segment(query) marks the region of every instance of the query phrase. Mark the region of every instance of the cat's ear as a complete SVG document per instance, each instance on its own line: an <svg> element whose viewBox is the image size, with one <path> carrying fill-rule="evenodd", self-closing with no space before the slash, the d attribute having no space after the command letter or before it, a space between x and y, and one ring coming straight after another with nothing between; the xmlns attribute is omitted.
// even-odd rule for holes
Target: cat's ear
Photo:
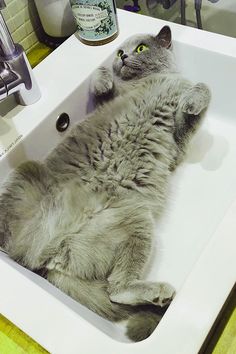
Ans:
<svg viewBox="0 0 236 354"><path fill-rule="evenodd" d="M169 48L171 47L171 30L169 26L164 26L157 35L156 38L157 41L160 46L168 49Z"/></svg>

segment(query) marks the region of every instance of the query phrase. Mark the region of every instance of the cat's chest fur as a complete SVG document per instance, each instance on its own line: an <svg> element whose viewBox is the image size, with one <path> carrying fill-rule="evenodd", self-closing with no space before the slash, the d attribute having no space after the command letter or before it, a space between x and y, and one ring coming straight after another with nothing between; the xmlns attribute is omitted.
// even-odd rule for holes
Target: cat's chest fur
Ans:
<svg viewBox="0 0 236 354"><path fill-rule="evenodd" d="M138 189L146 186L157 186L156 182L168 173L167 169L173 157L171 153L171 146L173 142L174 117L178 105L179 97L184 86L181 80L175 79L173 84L173 77L162 76L157 78L155 77L140 81L137 85L128 84L121 86L119 96L99 109L82 125L77 127L75 135L79 144L79 159L83 165L82 173L84 181L95 187L109 190L110 192L119 189Z"/></svg>
<svg viewBox="0 0 236 354"><path fill-rule="evenodd" d="M188 82L182 78L178 73L162 74L157 74L153 73L152 75L142 78L138 80L130 81L124 81L118 80L117 84L118 88L119 95L126 95L127 97L135 95L139 95L139 94L155 98L157 103L159 99L166 99L170 94L172 95L179 94L182 89Z"/></svg>
<svg viewBox="0 0 236 354"><path fill-rule="evenodd" d="M159 193L169 173L169 168L174 158L173 139L174 120L180 96L188 83L175 74L163 75L153 75L151 77L145 78L135 83L122 83L118 86L119 96L104 105L91 114L89 118L72 129L71 133L47 159L48 166L58 173L60 178L64 175L74 177L90 187L94 191L106 191L110 194L118 194L132 190L140 191L145 188L150 191Z"/></svg>

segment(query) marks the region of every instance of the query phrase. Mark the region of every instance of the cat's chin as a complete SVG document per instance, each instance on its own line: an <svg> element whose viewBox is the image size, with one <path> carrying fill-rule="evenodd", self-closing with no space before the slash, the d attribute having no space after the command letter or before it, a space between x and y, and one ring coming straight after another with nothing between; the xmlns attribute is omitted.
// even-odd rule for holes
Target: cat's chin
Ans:
<svg viewBox="0 0 236 354"><path fill-rule="evenodd" d="M120 71L120 77L125 80L131 79L136 77L137 75L137 74L134 69L129 66L123 65Z"/></svg>

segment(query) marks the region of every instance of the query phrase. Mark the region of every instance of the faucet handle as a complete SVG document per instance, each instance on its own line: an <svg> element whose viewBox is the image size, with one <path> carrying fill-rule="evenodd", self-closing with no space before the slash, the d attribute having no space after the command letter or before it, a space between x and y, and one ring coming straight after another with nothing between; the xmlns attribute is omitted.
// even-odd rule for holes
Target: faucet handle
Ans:
<svg viewBox="0 0 236 354"><path fill-rule="evenodd" d="M1 10L6 7L6 4L4 0L0 0L0 10Z"/></svg>

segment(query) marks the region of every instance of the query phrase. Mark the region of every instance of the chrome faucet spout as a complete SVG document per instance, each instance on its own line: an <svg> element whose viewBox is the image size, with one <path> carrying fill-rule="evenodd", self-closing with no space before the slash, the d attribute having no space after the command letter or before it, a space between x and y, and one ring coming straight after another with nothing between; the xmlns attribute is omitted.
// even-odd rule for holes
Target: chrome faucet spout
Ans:
<svg viewBox="0 0 236 354"><path fill-rule="evenodd" d="M14 94L18 102L23 105L29 105L38 101L41 96L39 88L34 78L33 73L25 53L22 47L18 44L14 43L1 12L0 13L0 100L1 100L12 94ZM5 2L0 0L0 10L5 6Z"/></svg>
<svg viewBox="0 0 236 354"><path fill-rule="evenodd" d="M1 54L4 55L8 56L13 55L13 54L15 50L15 46L13 40L9 31L6 24L1 12L0 13L0 42Z"/></svg>

